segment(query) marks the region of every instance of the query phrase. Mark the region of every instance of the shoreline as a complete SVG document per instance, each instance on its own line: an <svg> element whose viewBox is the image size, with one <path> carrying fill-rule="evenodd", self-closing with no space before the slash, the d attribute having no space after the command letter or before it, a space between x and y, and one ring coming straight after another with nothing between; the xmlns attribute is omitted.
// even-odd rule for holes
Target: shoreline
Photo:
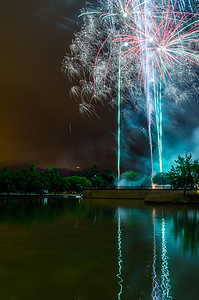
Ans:
<svg viewBox="0 0 199 300"><path fill-rule="evenodd" d="M101 198L95 197L86 197L82 196L82 193L69 193L55 194L57 195L51 194L17 194L9 194L11 195L4 194L0 195L0 200L7 199L32 199L36 198L40 199L49 198L55 198L60 199L58 198L73 199L80 199L89 200L87 199L93 200L91 199L101 202L101 201L107 199L118 202L117 201L119 200L123 202L124 201L134 202L135 201L140 201L147 205L159 205L163 204L176 205L199 205L199 193L195 192L184 194L182 191L180 192L175 191L175 192L167 194L168 193L158 193L147 195L142 195L145 197L139 197L137 198L127 197L131 195L129 195L126 197L99 197Z"/></svg>
<svg viewBox="0 0 199 300"><path fill-rule="evenodd" d="M149 196L144 199L144 203L149 204L171 204L180 205L178 204L190 205L194 204L198 205L199 203L199 195L196 191L194 194L194 192L190 194L190 193L185 194L181 192L182 193L174 193L169 195L163 194L165 195L158 194L160 195L154 195Z"/></svg>
<svg viewBox="0 0 199 300"><path fill-rule="evenodd" d="M82 194L80 193L70 193L66 194L35 194L13 194L7 195L6 193L6 195L4 194L0 195L0 199L2 198L6 199L4 198L14 198L12 199L17 198L62 198L60 197L65 198L77 198L81 197Z"/></svg>

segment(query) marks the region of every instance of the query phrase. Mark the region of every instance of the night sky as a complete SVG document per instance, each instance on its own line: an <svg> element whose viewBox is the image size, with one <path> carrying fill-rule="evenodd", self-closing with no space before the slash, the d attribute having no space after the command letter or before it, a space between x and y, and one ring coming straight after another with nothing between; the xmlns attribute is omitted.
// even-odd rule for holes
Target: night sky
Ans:
<svg viewBox="0 0 199 300"><path fill-rule="evenodd" d="M96 108L100 119L93 117L89 118L83 117L79 114L77 103L69 98L69 90L72 84L61 74L61 63L65 53L69 51L69 46L73 38L73 32L78 31L77 16L85 1L81 0L64 0L60 1L46 0L7 0L0 3L0 26L1 38L0 57L1 61L0 84L0 167L6 166L16 168L34 163L39 168L44 168L56 166L73 172L78 165L82 170L90 166L95 162L102 168L112 167L116 170L117 159L116 154L116 111L109 109L106 105ZM165 114L163 126L164 133L163 146L163 167L167 168L170 163L176 158L178 154L183 154L187 151L193 153L194 158L199 158L199 136L198 99L193 98L181 104L175 104L174 102L164 103ZM146 121L140 122L138 116L133 117L135 126L129 125L123 131L122 169L126 171L130 169L141 170L146 166L146 173L150 174L149 151L146 130Z"/></svg>

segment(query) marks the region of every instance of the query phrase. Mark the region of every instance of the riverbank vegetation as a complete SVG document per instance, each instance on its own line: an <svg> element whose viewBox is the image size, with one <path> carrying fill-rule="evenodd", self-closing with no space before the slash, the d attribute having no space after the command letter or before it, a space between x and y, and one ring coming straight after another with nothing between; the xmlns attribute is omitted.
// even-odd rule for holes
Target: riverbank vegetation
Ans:
<svg viewBox="0 0 199 300"><path fill-rule="evenodd" d="M56 167L42 171L37 170L33 163L28 169L24 169L13 171L5 167L0 170L0 194L4 193L8 194L12 193L16 193L31 194L29 193L42 194L48 193L53 194L67 192L78 192L82 191L86 187L107 187L112 186L116 175L115 176L114 172L109 168L100 173L98 166L95 164L89 169L82 173L78 173L73 176L69 176L67 177L62 174L60 174L58 168Z"/></svg>
<svg viewBox="0 0 199 300"><path fill-rule="evenodd" d="M159 185L165 185L170 184L172 188L172 189L177 190L179 189L184 190L184 196L186 195L186 191L189 190L196 190L199 185L199 161L197 160L193 160L191 154L186 154L184 157L179 155L177 160L175 160L175 165L172 165L170 171L166 173L157 173L153 178L153 183Z"/></svg>
<svg viewBox="0 0 199 300"><path fill-rule="evenodd" d="M0 170L0 194L5 193L9 194L12 193L22 193L26 195L30 193L41 194L47 193L52 194L67 192L79 192L86 188L113 188L117 181L116 175L110 167L101 172L96 163L90 168L81 172L77 172L72 176L65 176L59 172L57 167L40 171L37 170L33 163L28 169L24 169L13 171L5 167ZM174 190L184 190L184 194L183 199L185 199L186 191L189 190L196 190L199 185L199 160L193 160L191 154L186 154L184 157L179 155L177 160L175 160L175 165L171 167L170 171L166 173L157 173L152 179L148 176L132 171L127 172L122 174L120 182L122 182L121 186L136 186L148 188L153 184L153 188L157 187L161 188L165 186ZM176 196L173 196L173 202Z"/></svg>

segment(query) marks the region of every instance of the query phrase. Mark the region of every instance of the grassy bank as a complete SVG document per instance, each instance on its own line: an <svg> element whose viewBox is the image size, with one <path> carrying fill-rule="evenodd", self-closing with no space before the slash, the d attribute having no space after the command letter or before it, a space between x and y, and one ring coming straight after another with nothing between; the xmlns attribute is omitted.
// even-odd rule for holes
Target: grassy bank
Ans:
<svg viewBox="0 0 199 300"><path fill-rule="evenodd" d="M183 192L178 192L180 193L173 192L175 193L168 194L164 194L150 195L145 198L144 202L147 204L152 204L156 203L163 204L167 203L170 204L199 204L199 194L195 192L191 193L184 194Z"/></svg>

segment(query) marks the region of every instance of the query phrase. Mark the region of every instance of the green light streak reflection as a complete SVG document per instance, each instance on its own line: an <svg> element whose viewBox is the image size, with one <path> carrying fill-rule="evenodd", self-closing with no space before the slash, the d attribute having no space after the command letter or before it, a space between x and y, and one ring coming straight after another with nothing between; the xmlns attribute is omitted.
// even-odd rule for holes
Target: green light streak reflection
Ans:
<svg viewBox="0 0 199 300"><path fill-rule="evenodd" d="M161 281L162 296L162 300L172 300L172 297L168 294L170 294L170 288L171 290L169 274L168 261L167 251L166 244L166 237L165 224L165 220L166 219L162 218L162 266L161 270L162 276L161 274L162 283Z"/></svg>
<svg viewBox="0 0 199 300"><path fill-rule="evenodd" d="M118 284L120 289L118 295L118 299L121 300L121 296L123 288L122 281L123 283L123 280L121 276L122 270L122 254L121 243L122 245L121 236L121 232L122 234L121 227L121 223L120 210L120 206L118 209L118 272L117 276L119 280L118 279Z"/></svg>

